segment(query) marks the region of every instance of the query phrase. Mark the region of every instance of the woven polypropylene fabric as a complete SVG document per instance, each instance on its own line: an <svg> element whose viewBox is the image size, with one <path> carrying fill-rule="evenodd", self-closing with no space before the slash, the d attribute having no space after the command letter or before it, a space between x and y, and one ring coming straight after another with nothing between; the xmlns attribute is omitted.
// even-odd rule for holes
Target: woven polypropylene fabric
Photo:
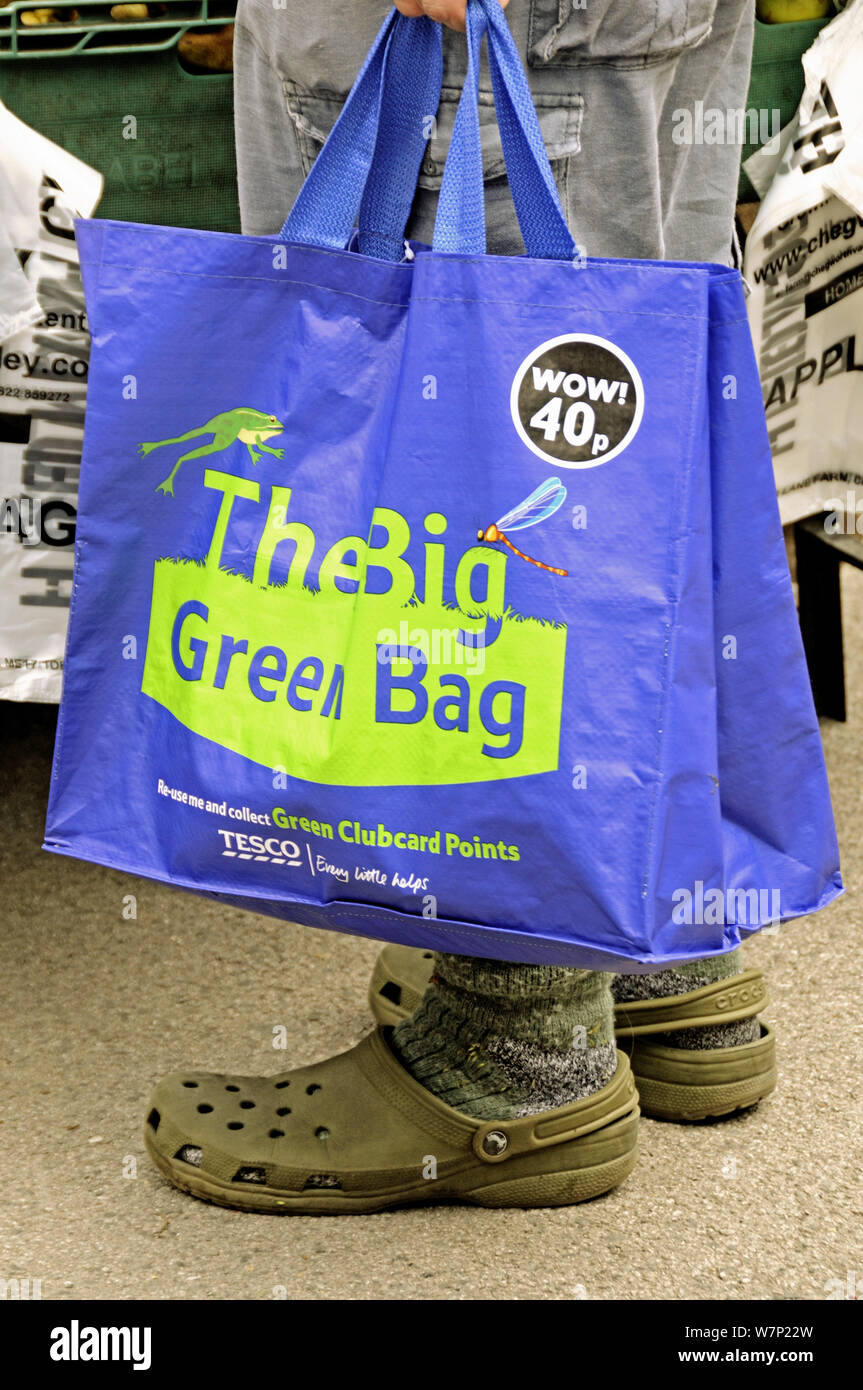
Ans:
<svg viewBox="0 0 863 1390"><path fill-rule="evenodd" d="M440 103L443 62L441 26L425 18L397 23L386 54L374 156L359 210L359 251L364 254L399 262L403 257L404 231L411 208L431 122Z"/></svg>
<svg viewBox="0 0 863 1390"><path fill-rule="evenodd" d="M279 235L282 240L307 243L341 250L346 246L356 223L361 197L371 163L377 132L386 52L396 25L392 12L382 27L360 71L346 102Z"/></svg>
<svg viewBox="0 0 863 1390"><path fill-rule="evenodd" d="M490 66L495 105L513 198L523 239L529 256L553 259L571 259L576 248L563 213L526 76L502 11L496 1L488 9Z"/></svg>
<svg viewBox="0 0 863 1390"><path fill-rule="evenodd" d="M469 3L467 21L467 72L457 111L438 201L434 234L434 248L439 251L481 255L486 251L483 175L478 103L480 50L487 23L482 5Z"/></svg>
<svg viewBox="0 0 863 1390"><path fill-rule="evenodd" d="M427 140L427 122L438 110L442 75L441 27L426 19L408 20L392 12L384 23L337 120L280 233L280 238L344 250L358 221L360 252L382 259L401 260L403 253L403 237Z"/></svg>
<svg viewBox="0 0 863 1390"><path fill-rule="evenodd" d="M481 44L487 32L495 107L511 190L526 250L530 257L570 260L576 249L565 219L521 60L497 0L469 0L467 15L468 66L466 79L456 118L438 204L434 238L435 250L480 255L486 250L478 96Z"/></svg>
<svg viewBox="0 0 863 1390"><path fill-rule="evenodd" d="M315 163L280 234L283 239L342 249L348 245L355 223L359 224L358 248L363 254L390 261L402 260L404 230L410 211L431 120L439 105L442 74L441 27L425 19L407 19L392 12L385 21L331 133ZM482 41L488 31L491 72L498 122L517 214L528 256L571 260L575 248L560 203L521 60L497 0L468 0L467 71L439 196L434 237L436 251L480 255L486 252L483 172L478 97Z"/></svg>

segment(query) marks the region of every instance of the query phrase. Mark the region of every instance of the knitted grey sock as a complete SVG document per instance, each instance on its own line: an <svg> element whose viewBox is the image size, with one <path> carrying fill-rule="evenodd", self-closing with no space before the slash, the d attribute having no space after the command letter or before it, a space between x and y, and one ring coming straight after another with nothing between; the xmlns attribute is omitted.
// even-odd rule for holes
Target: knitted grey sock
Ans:
<svg viewBox="0 0 863 1390"><path fill-rule="evenodd" d="M456 1109L477 1119L507 1119L540 1112L576 1101L606 1085L617 1067L609 975L556 966L522 965L436 953L434 972L418 1009L394 1030L392 1046L411 1075L432 1093Z"/></svg>
<svg viewBox="0 0 863 1390"><path fill-rule="evenodd" d="M642 1000L687 993L710 983L739 974L743 968L740 948L728 954L694 961L648 975L616 975L612 984L612 992L615 1002ZM677 1030L669 1033L656 1035L655 1040L669 1046L690 1049L709 1049L734 1046L755 1041L760 1035L760 1023L755 1017L731 1022Z"/></svg>

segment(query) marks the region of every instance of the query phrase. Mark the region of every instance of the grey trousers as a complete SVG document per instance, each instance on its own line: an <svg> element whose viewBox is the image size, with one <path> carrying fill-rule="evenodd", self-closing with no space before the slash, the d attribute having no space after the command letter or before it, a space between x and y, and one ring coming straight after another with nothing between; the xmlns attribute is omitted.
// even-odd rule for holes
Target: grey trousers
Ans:
<svg viewBox="0 0 863 1390"><path fill-rule="evenodd" d="M728 261L739 158L739 122L729 119L723 141L714 144L718 119L705 119L706 113L739 111L746 105L755 0L534 0L511 0L506 16L524 60L565 212L577 242L589 255ZM238 174L243 231L269 235L279 230L389 7L383 0L239 0L235 42L235 97ZM431 243L437 194L464 72L464 36L445 30L443 95L435 132L423 163L409 230L414 238ZM489 252L514 255L523 251L504 170L486 70L480 87Z"/></svg>

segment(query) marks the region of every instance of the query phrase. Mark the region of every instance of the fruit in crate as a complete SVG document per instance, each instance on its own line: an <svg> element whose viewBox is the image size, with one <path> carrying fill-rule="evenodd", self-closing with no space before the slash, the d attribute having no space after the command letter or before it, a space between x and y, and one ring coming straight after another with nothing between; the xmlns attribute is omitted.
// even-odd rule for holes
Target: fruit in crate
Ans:
<svg viewBox="0 0 863 1390"><path fill-rule="evenodd" d="M166 13L166 6L162 4L138 3L120 3L112 6L110 12L111 18L120 22L140 21L160 17Z"/></svg>
<svg viewBox="0 0 863 1390"><path fill-rule="evenodd" d="M226 24L222 29L199 32L185 32L178 42L178 51L182 59L197 68L218 72L229 72L233 70L233 24Z"/></svg>
<svg viewBox="0 0 863 1390"><path fill-rule="evenodd" d="M829 16L834 10L832 0L757 0L756 7L757 18L762 22L772 24L808 21Z"/></svg>
<svg viewBox="0 0 863 1390"><path fill-rule="evenodd" d="M26 27L36 27L40 26L76 22L79 16L76 10L69 8L61 9L40 8L32 10L22 11L20 16L22 25Z"/></svg>

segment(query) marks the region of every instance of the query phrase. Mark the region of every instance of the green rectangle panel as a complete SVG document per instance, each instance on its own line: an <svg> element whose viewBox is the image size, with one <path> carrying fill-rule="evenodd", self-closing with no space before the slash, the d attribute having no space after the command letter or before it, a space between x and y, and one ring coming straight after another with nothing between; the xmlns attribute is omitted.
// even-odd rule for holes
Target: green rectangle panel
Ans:
<svg viewBox="0 0 863 1390"><path fill-rule="evenodd" d="M59 57L6 56L0 64L0 97L16 116L104 174L106 188L96 214L105 218L235 232L240 230L236 181L231 74L193 74L183 69L174 47L105 53L94 49Z"/></svg>

